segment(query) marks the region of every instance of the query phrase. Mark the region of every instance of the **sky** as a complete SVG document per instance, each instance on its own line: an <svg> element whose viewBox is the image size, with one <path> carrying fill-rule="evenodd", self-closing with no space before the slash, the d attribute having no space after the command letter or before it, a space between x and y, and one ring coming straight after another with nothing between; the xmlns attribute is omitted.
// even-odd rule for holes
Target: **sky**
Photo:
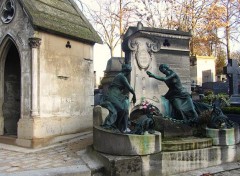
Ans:
<svg viewBox="0 0 240 176"><path fill-rule="evenodd" d="M110 51L106 44L95 44L94 47L94 52L93 56L94 64L94 71L96 71L97 84L99 85L100 81L100 80L104 75L104 71L106 68L107 62L110 58ZM91 9L96 9L97 7L93 4L95 4L93 0L80 0L81 1L89 7L93 8ZM120 43L119 45L115 50L114 56L116 57L120 57L121 53L121 48ZM232 51L239 50L239 43L231 43L231 47ZM75 0L73 1L78 2L79 0ZM105 0L101 0L103 1ZM81 7L80 8L81 10Z"/></svg>
<svg viewBox="0 0 240 176"><path fill-rule="evenodd" d="M107 61L111 58L110 51L105 43L104 45L100 44L95 44L94 47L94 71L96 71L97 80L97 84L99 84L101 78L103 77L105 69L106 69ZM120 57L120 46L116 49L115 57ZM119 54L117 54L118 52Z"/></svg>
<svg viewBox="0 0 240 176"><path fill-rule="evenodd" d="M94 52L93 56L94 64L94 71L96 71L96 79L98 86L100 82L100 80L103 77L105 69L106 69L107 62L110 58L111 57L109 48L108 47L106 44L95 44L94 47ZM92 0L80 0L87 5L92 8L94 8L94 4ZM121 54L120 49L121 51L120 43L119 45L115 50L114 56L116 57L120 57ZM76 3L79 0L75 0Z"/></svg>

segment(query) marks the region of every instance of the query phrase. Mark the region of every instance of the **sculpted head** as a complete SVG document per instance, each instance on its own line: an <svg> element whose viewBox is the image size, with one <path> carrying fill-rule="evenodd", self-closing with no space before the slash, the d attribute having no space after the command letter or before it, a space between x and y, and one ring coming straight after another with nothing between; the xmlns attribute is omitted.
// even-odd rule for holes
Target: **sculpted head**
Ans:
<svg viewBox="0 0 240 176"><path fill-rule="evenodd" d="M163 73L164 73L169 70L169 66L166 64L162 64L159 66L159 70Z"/></svg>
<svg viewBox="0 0 240 176"><path fill-rule="evenodd" d="M122 72L129 73L133 70L132 69L131 65L127 64L123 64L122 67Z"/></svg>

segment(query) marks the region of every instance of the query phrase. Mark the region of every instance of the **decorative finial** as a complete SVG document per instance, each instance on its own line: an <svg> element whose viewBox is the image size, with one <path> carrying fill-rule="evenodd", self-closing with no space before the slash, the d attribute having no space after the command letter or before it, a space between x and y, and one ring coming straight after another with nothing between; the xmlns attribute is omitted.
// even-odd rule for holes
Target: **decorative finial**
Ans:
<svg viewBox="0 0 240 176"><path fill-rule="evenodd" d="M143 28L143 24L139 21L137 24L137 30L142 30Z"/></svg>

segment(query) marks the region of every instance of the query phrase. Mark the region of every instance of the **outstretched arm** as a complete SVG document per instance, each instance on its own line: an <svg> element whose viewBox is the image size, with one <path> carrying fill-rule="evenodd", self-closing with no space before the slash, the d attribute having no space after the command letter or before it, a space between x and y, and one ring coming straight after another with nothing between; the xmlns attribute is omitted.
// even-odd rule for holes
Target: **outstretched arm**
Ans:
<svg viewBox="0 0 240 176"><path fill-rule="evenodd" d="M154 74L148 71L145 72L149 75L148 76L156 79L161 81L165 81L166 79L166 78L154 75Z"/></svg>

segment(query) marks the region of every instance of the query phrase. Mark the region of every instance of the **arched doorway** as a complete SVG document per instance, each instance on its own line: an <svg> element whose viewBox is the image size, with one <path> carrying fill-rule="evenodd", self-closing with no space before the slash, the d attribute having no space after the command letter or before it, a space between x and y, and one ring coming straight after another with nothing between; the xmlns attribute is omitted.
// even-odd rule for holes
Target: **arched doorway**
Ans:
<svg viewBox="0 0 240 176"><path fill-rule="evenodd" d="M18 51L16 47L12 41L10 41L8 49L8 51L6 51L6 57L4 65L3 90L4 88L3 94L4 98L3 99L3 103L2 110L4 121L4 135L17 135L17 124L20 118L20 114L21 86L21 74L20 59Z"/></svg>

